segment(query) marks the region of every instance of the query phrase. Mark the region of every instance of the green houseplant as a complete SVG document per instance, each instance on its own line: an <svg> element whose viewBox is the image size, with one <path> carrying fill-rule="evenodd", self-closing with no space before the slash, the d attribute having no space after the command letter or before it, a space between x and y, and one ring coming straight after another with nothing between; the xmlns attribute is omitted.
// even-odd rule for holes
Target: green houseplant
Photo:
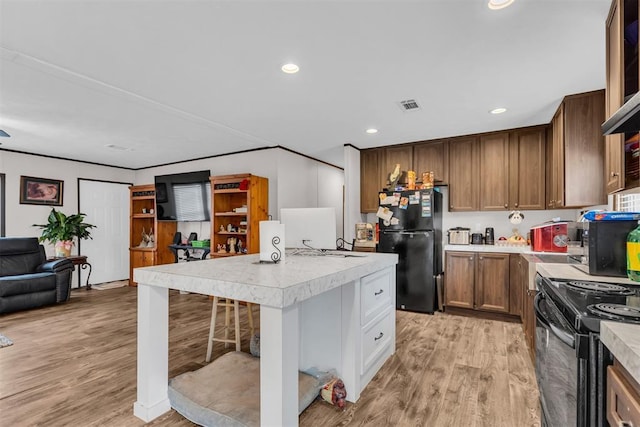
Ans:
<svg viewBox="0 0 640 427"><path fill-rule="evenodd" d="M55 245L55 257L65 257L70 256L70 252L74 243L73 238L84 239L92 239L90 232L90 228L95 228L95 226L84 222L86 214L80 213L66 216L63 212L52 209L48 217L48 224L36 224L32 225L42 228L42 233L39 239L40 242L47 241Z"/></svg>

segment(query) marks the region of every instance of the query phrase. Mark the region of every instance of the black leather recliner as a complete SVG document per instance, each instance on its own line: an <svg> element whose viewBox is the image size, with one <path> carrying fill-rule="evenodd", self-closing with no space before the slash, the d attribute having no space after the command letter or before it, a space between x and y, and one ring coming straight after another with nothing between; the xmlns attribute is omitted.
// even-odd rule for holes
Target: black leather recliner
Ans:
<svg viewBox="0 0 640 427"><path fill-rule="evenodd" d="M74 267L71 261L67 259L61 259L47 262L44 247L40 245L37 238L0 238L0 313L7 313L66 301L70 298L71 280Z"/></svg>

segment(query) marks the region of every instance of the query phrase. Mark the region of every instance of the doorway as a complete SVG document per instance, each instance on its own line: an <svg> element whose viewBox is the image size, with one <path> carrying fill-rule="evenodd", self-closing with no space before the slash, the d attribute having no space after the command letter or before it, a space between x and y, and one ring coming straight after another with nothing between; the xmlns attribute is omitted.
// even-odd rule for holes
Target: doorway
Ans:
<svg viewBox="0 0 640 427"><path fill-rule="evenodd" d="M127 280L129 276L129 189L130 183L91 180L78 178L79 196L78 207L79 211L87 215L86 221L96 226L91 231L92 239L84 240L79 243L80 254L87 256L88 261L92 266L90 281L92 285L120 280ZM78 286L85 285L87 278L88 270L79 270Z"/></svg>

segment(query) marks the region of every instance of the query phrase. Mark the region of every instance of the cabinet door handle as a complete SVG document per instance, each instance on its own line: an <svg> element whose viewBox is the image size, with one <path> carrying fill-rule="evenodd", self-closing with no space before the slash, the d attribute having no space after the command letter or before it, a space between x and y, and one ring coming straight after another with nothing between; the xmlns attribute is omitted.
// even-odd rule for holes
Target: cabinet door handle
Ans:
<svg viewBox="0 0 640 427"><path fill-rule="evenodd" d="M619 176L619 173L617 172L611 172L611 177L615 177Z"/></svg>
<svg viewBox="0 0 640 427"><path fill-rule="evenodd" d="M377 296L383 293L384 292L381 288L379 291L375 292L374 293L375 296Z"/></svg>
<svg viewBox="0 0 640 427"><path fill-rule="evenodd" d="M469 260L473 260L473 257L469 257Z"/></svg>
<svg viewBox="0 0 640 427"><path fill-rule="evenodd" d="M382 339L383 335L384 336L383 332L380 332L378 336L374 338L374 341L378 341L378 340Z"/></svg>
<svg viewBox="0 0 640 427"><path fill-rule="evenodd" d="M633 427L633 423L630 421L619 421L617 427Z"/></svg>
<svg viewBox="0 0 640 427"><path fill-rule="evenodd" d="M483 260L483 257L479 257L479 260Z"/></svg>
<svg viewBox="0 0 640 427"><path fill-rule="evenodd" d="M452 205L450 205L450 209L454 209L454 206Z"/></svg>
<svg viewBox="0 0 640 427"><path fill-rule="evenodd" d="M506 202L504 205L505 210L506 209L508 208L508 204Z"/></svg>
<svg viewBox="0 0 640 427"><path fill-rule="evenodd" d="M517 204L516 202L514 206L517 208L519 206L518 202Z"/></svg>

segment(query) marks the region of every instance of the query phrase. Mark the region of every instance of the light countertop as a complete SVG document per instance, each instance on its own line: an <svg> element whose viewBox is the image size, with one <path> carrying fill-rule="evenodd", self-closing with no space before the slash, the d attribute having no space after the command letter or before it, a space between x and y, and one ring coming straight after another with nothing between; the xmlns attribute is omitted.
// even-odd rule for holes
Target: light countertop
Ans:
<svg viewBox="0 0 640 427"><path fill-rule="evenodd" d="M536 271L543 276L551 278L557 278L573 280L595 281L613 283L617 283L640 286L640 282L631 281L631 280L625 277L599 276L591 275L579 269L580 266L573 264L538 263L535 263Z"/></svg>
<svg viewBox="0 0 640 427"><path fill-rule="evenodd" d="M260 264L258 254L204 260L192 262L161 265L134 269L134 280L143 284L210 295L224 295L230 298L280 308L305 300L372 273L397 264L398 258L397 254L337 252L332 255L320 256L310 256L286 254L285 261L278 264Z"/></svg>
<svg viewBox="0 0 640 427"><path fill-rule="evenodd" d="M616 322L601 321L600 338L603 344L611 351L614 356L631 375L636 381L640 382L640 325Z"/></svg>

